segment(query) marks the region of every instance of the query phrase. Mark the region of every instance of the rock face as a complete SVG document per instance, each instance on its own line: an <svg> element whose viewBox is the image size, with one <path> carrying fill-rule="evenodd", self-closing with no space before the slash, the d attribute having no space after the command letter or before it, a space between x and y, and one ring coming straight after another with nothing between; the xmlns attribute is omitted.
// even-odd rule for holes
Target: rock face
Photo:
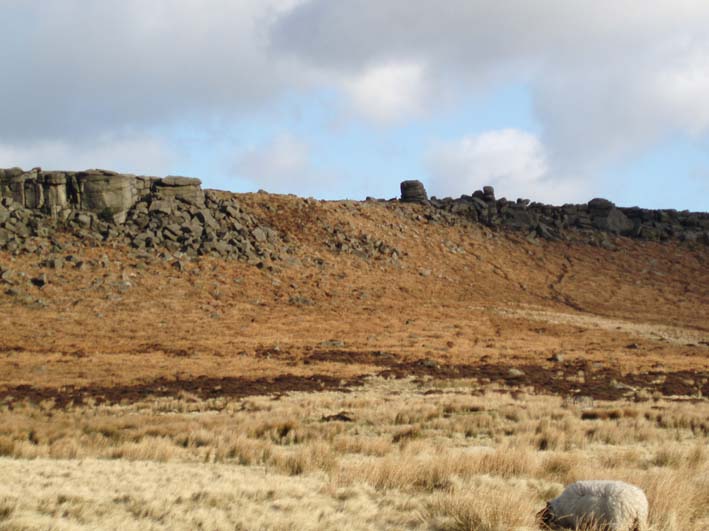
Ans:
<svg viewBox="0 0 709 531"><path fill-rule="evenodd" d="M530 236L548 239L564 239L572 233L593 233L619 235L641 239L662 241L669 240L694 241L709 244L709 213L669 210L649 210L636 207L620 208L607 199L595 198L587 204L555 206L532 202L526 199L509 201L505 198L496 199L493 187L487 186L471 195L464 195L457 199L447 198L442 199L432 198L428 202L433 208L449 212L493 228L504 228L527 232ZM608 240L603 236L599 239L601 246L610 246Z"/></svg>
<svg viewBox="0 0 709 531"><path fill-rule="evenodd" d="M591 220L592 225L596 228L603 231L618 234L627 234L631 232L634 227L633 222L611 202L605 199L599 198L590 200L587 206Z"/></svg>
<svg viewBox="0 0 709 531"><path fill-rule="evenodd" d="M98 170L91 170L77 174L79 205L81 209L99 214L105 219L109 219L119 223L124 222L127 214L137 198L136 181L135 177Z"/></svg>
<svg viewBox="0 0 709 531"><path fill-rule="evenodd" d="M401 202L408 202L421 203L429 200L424 186L420 181L416 180L402 181L400 185L401 195Z"/></svg>
<svg viewBox="0 0 709 531"><path fill-rule="evenodd" d="M178 198L196 205L204 205L204 194L201 188L201 181L196 178L169 176L161 180L155 182L156 192L161 199L165 199Z"/></svg>
<svg viewBox="0 0 709 531"><path fill-rule="evenodd" d="M285 247L279 235L243 210L233 196L202 190L200 179L172 176L163 179L121 174L104 170L88 170L80 172L46 172L37 168L27 172L17 168L0 170L0 248L15 252L34 250L33 238L51 237L55 230L68 230L89 241L121 240L138 249L161 249L190 256L209 254L244 260L253 263L277 259Z"/></svg>

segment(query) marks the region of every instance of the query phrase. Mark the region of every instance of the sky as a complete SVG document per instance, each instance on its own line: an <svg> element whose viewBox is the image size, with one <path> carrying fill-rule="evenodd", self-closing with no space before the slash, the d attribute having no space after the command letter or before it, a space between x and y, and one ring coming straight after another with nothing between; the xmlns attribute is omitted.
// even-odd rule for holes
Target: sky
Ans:
<svg viewBox="0 0 709 531"><path fill-rule="evenodd" d="M76 170L96 167L145 175L183 175L200 177L206 187L245 192L260 190L330 199L398 196L400 180L420 179L431 195L457 197L488 185L495 186L498 197L525 198L548 203L581 203L602 196L620 205L709 211L709 3L704 0L505 0L27 0L0 0L0 166Z"/></svg>

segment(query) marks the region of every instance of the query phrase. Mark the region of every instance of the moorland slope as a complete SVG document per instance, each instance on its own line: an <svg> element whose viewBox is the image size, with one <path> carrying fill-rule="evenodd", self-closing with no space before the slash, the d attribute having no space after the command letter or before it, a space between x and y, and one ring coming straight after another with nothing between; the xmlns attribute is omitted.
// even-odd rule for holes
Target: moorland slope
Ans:
<svg viewBox="0 0 709 531"><path fill-rule="evenodd" d="M313 390L356 385L367 375L455 378L466 377L532 387L566 395L591 395L601 398L639 397L654 393L695 398L709 394L709 246L699 241L650 241L606 234L550 240L518 231L495 229L429 205L389 201L322 201L270 194L230 194L209 192L213 201L229 200L252 225L268 227L269 234L249 235L255 246L269 238L275 251L239 260L209 252L185 254L174 248L150 248L122 238L88 238L83 231L57 230L46 238L26 237L30 245L0 251L0 322L0 395L6 400L51 398L60 403L93 399L115 401L188 391L202 396L276 393L294 389Z"/></svg>

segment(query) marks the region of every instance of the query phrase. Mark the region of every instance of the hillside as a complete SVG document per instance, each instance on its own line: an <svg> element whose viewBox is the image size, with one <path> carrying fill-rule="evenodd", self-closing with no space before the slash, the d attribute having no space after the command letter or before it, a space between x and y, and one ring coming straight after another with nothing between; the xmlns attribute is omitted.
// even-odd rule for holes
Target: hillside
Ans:
<svg viewBox="0 0 709 531"><path fill-rule="evenodd" d="M315 375L327 382L390 371L394 374L467 374L508 380L507 367L519 367L525 374L511 380L543 387L558 385L545 375L548 370L586 371L586 380L559 392L619 396L628 390L608 388L611 379L672 394L709 394L709 285L709 246L692 242L653 242L610 236L611 246L592 245L583 241L550 241L509 230L495 230L453 215L433 216L429 206L394 202L327 202L261 193L232 196L244 212L275 231L286 248L278 258L255 265L208 255L193 257L161 250L137 250L119 242L87 242L69 233L56 233L56 250L39 248L33 253L2 254L4 288L0 300L3 329L0 381L4 393L39 392L62 386L97 387L96 392L116 395L149 392L168 382L171 392L194 386L192 378L251 380L287 375L282 387L311 385L303 380ZM30 280L46 276L46 285L34 286ZM668 381L652 385L657 373ZM279 390L276 383L263 386L263 390ZM563 352L559 361L548 361L553 355ZM606 383L600 389L593 373Z"/></svg>
<svg viewBox="0 0 709 531"><path fill-rule="evenodd" d="M620 209L605 201L557 208L521 201L512 206L483 192L457 200L321 201L290 196L202 191L197 180L144 178L93 171L76 174L6 171L0 182L0 436L0 529L165 529L538 531L535 514L568 483L581 479L622 479L644 488L650 503L650 528L656 531L704 531L709 524L709 253L705 214Z"/></svg>

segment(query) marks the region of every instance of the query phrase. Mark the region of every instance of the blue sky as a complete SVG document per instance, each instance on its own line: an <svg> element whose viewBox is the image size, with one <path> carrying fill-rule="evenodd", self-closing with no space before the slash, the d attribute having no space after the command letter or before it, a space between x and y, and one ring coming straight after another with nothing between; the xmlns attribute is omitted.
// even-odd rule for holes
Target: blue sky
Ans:
<svg viewBox="0 0 709 531"><path fill-rule="evenodd" d="M237 191L265 190L331 199L397 196L401 179L422 179L432 196L457 196L493 183L499 196L522 197L551 203L582 202L601 195L625 205L709 211L709 3L690 0L637 2L622 0L613 3L538 1L420 0L151 0L62 0L0 0L0 167L13 166L76 169L98 167L151 175L181 174L201 177L206 186Z"/></svg>

